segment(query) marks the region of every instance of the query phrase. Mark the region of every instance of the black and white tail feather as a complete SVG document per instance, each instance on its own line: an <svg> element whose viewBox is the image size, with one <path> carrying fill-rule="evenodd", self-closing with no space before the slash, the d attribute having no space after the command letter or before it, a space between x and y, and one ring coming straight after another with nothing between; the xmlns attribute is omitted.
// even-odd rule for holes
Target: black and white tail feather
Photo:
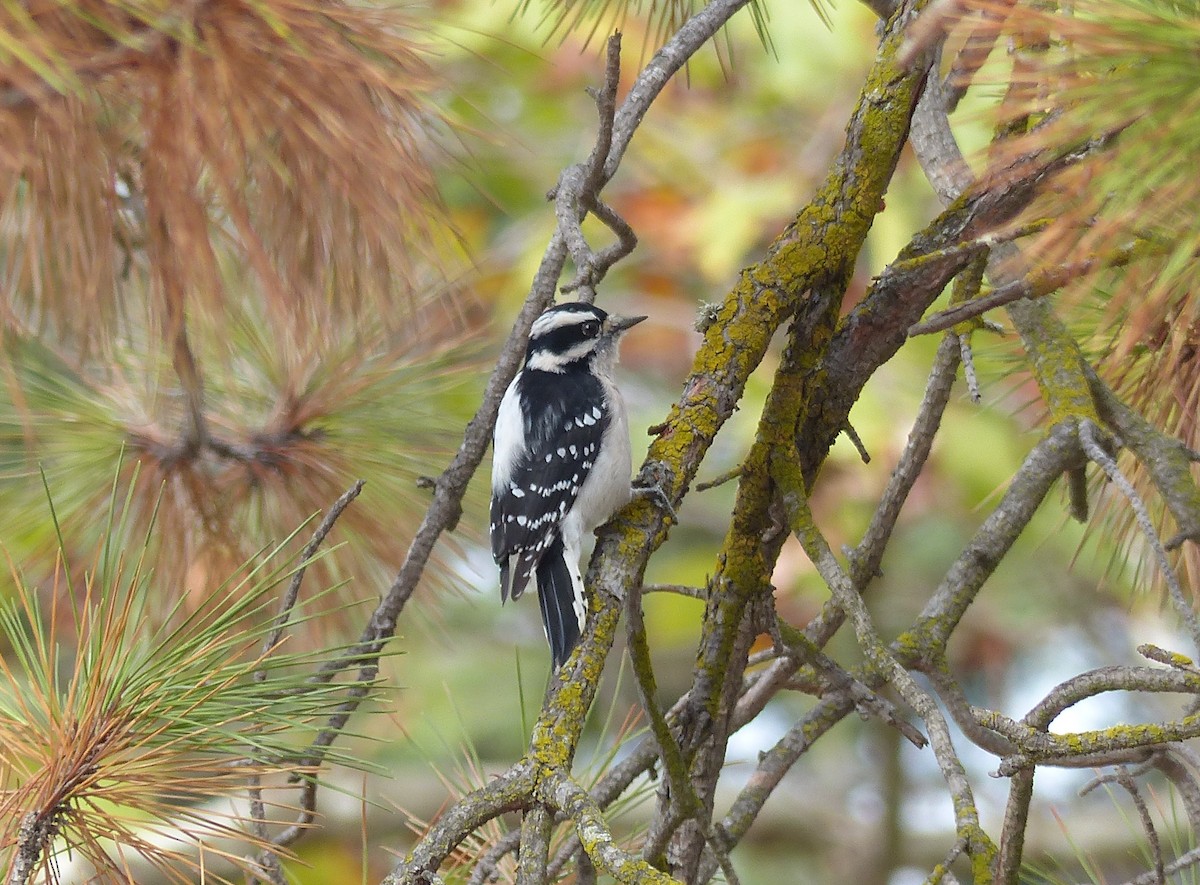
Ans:
<svg viewBox="0 0 1200 885"><path fill-rule="evenodd" d="M646 317L616 317L588 303L567 303L548 309L533 324L524 366L510 385L501 402L494 438L491 514L491 550L500 570L501 601L519 598L534 577L538 591L543 621L555 668L565 661L585 628L586 604L579 564L583 539L630 499L631 452L624 403L612 380L621 334Z"/></svg>

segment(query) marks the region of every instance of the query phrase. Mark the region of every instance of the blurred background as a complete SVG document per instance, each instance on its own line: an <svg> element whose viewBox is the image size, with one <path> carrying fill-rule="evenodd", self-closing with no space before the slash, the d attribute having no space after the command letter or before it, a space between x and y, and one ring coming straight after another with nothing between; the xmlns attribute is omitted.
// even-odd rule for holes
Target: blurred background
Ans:
<svg viewBox="0 0 1200 885"><path fill-rule="evenodd" d="M718 300L808 198L841 145L846 122L873 54L875 17L864 5L841 2L816 11L807 4L769 4L771 47L765 49L746 15L736 18L719 50L704 51L653 107L606 196L639 235L639 248L610 274L600 292L606 309L651 315L624 343L621 382L631 406L635 454L641 432L663 418L691 364L698 307ZM583 90L598 83L604 34L554 32L536 7L522 13L502 3L443 4L440 53L454 87L446 106L478 132L463 134L464 168L441 183L477 271L468 288L488 306L491 341L500 341L525 294L554 222L544 196L561 168L586 156L594 133L594 106ZM1093 665L1134 661L1140 640L1180 645L1156 598L1134 593L1122 553L1084 538L1057 490L973 609L952 645L953 665L977 702L1020 716L1054 684ZM846 721L797 766L733 859L745 883L920 882L940 857L953 829L951 808L931 753L916 751L875 722ZM406 632L394 715L412 740L391 743L386 754L402 772L428 773L429 753L454 772L503 767L521 753L544 685L546 654L534 605L498 606L491 558L481 544L466 541L457 571L467 592L440 597L429 633ZM975 336L984 401L972 403L960 383L943 429L870 597L885 636L903 630L1005 486L1036 436L1040 407L1033 383L1014 369L1015 336ZM871 381L851 416L871 463L842 437L819 477L812 506L834 549L858 540L907 436L938 340L930 336L913 341ZM1115 877L1134 866L1142 834L1119 799L1102 790L1078 797L1091 771L1040 772L1030 854L1051 880L1076 881L1082 856ZM732 504L734 483L689 496L666 546L652 559L646 581L701 586L711 572ZM939 208L914 159L906 153L860 260L849 303ZM668 593L646 596L648 630L662 697L668 704L689 684L702 603ZM730 796L756 760L809 705L803 697L780 698L733 742L727 775ZM773 575L780 612L795 624L817 612L827 593L794 538ZM636 707L636 691L615 653L591 727L600 761ZM751 443L765 380L720 435L701 475L711 479L736 466ZM999 826L1008 783L988 776L995 759L960 742L990 832ZM1111 698L1071 709L1069 728L1095 727L1154 714ZM988 122L967 106L963 145L985 145ZM624 56L627 83L639 55L641 21L627 23ZM856 660L853 637L839 636L831 650L843 663ZM445 787L436 785L423 816L433 813ZM756 377L769 380L775 363L769 358ZM400 774L396 791L411 798Z"/></svg>
<svg viewBox="0 0 1200 885"><path fill-rule="evenodd" d="M351 636L390 581L427 500L415 480L441 470L456 448L555 224L546 196L562 168L587 156L595 134L595 105L585 91L601 81L604 30L556 28L555 13L509 0L448 0L410 11L436 79L430 102L445 115L433 166L451 236L432 237L421 248L442 273L410 288L419 306L366 343L352 328L319 350L322 433L358 436L345 457L284 507L269 502L279 475L265 468L237 487L256 545L275 541L360 476L368 485L338 539L350 541L321 579L351 579L339 597L353 604L328 631ZM606 278L599 297L609 311L650 315L625 341L620 381L630 407L635 459L677 395L699 338L693 327L703 304L717 301L810 196L837 151L875 47L875 16L866 6L841 0L835 5L770 3L767 47L744 14L656 102L605 197L636 230L640 246ZM382 698L354 723L352 746L379 766L372 774L335 771L340 789L321 794L321 829L298 842L297 882L377 881L451 797L480 784L523 754L550 667L535 603L501 605L486 536L487 465L474 480L466 513L400 624ZM1134 662L1137 642L1181 646L1156 596L1135 592L1125 551L1086 539L1057 490L968 614L951 647L954 668L977 702L1018 718L1054 684L1093 665ZM802 759L732 859L745 884L851 882L903 885L922 880L953 840L952 811L931 752L912 749L875 721L847 720ZM885 638L904 628L995 501L1036 437L1040 419L1036 387L1015 368L1013 335L975 336L982 403L958 388L931 459L911 498L870 599ZM907 436L938 341L932 336L913 340L868 385L851 418L871 461L842 438L819 476L812 504L820 526L835 549L857 543ZM1076 795L1093 773L1040 771L1027 855L1042 867L1030 880L1076 881L1088 865L1116 878L1139 862L1140 828L1124 800L1102 790ZM39 457L51 496L82 533L94 508L95 475L114 470L117 434L77 434L106 422L82 408L67 421L36 425L50 452ZM735 484L689 495L668 543L651 561L647 582L703 587L724 534ZM861 258L846 307L939 209L913 157L905 155ZM271 361L221 355L222 339L237 338L240 354L268 352L263 325L250 318L212 323L209 386L251 403L255 414L278 415L280 402L264 396L281 374ZM661 592L646 597L647 624L662 698L668 705L689 684L702 602ZM619 652L613 654L578 768L597 770L642 730L634 687ZM734 740L724 781L732 794L757 759L811 703L801 695L779 698ZM794 624L816 614L828 593L794 540L785 548L774 577L778 609ZM736 466L749 446L775 357L771 355L707 459L700 478L713 479ZM24 564L50 544L47 532L26 525L44 493L37 484L0 500L9 556ZM984 829L998 833L1008 783L989 776L995 760L963 741L959 743L979 797ZM1071 708L1062 724L1080 728L1160 717L1147 700L1112 697ZM11 489L30 487L27 410L10 394L4 419ZM210 537L173 565L179 588L201 585L218 570ZM640 38L650 24L633 16L625 23L624 86L653 49ZM989 130L981 114L965 107L963 143L982 146ZM858 659L853 636L840 635L829 652L847 667ZM357 351L368 380L338 382L338 369ZM641 811L634 800L617 817L625 834L635 832ZM1155 798L1170 832L1173 802L1165 787ZM168 545L202 534L181 518ZM50 355L37 378L61 378ZM140 379L140 363L119 375ZM244 553L232 543L222 562Z"/></svg>

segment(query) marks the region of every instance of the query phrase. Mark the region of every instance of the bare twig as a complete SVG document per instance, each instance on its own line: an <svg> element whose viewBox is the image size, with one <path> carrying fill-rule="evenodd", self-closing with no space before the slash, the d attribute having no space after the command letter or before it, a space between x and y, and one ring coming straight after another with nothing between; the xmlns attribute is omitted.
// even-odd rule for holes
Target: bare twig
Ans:
<svg viewBox="0 0 1200 885"><path fill-rule="evenodd" d="M941 862L937 864L926 881L925 885L939 885L943 883L947 885L957 885L957 880L950 871L951 866L967 847L965 841L959 837L951 847Z"/></svg>
<svg viewBox="0 0 1200 885"><path fill-rule="evenodd" d="M987 294L948 308L912 326L908 332L911 337L946 330L962 322L979 316L988 311L1022 299L1042 297L1053 293L1075 278L1093 269L1098 263L1094 258L1041 271L1031 275L1005 283ZM1130 252L1122 256L1105 261L1105 266L1119 266L1128 261Z"/></svg>
<svg viewBox="0 0 1200 885"><path fill-rule="evenodd" d="M300 554L297 567L281 602L274 627L263 643L261 656L264 660L278 647L299 597L300 588L309 564L343 512L359 495L364 485L364 480L357 480L331 507ZM290 828L271 839L268 829L260 775L251 775L248 788L252 825L256 836L261 843L282 847L294 840L313 819L318 781L315 777L305 779L301 794L300 811L296 826ZM273 885L286 885L286 879L277 854L273 851L261 851L257 858L257 863ZM254 681L261 684L268 676L265 665L254 672ZM288 841L280 841L285 835Z"/></svg>
<svg viewBox="0 0 1200 885"><path fill-rule="evenodd" d="M1132 453L1144 467L1176 522L1179 532L1165 543L1166 550L1174 550L1188 540L1200 541L1200 490L1191 474L1192 452L1177 439L1163 433L1122 402L1088 365L1084 369L1090 391L1105 425L1113 428L1124 447Z"/></svg>
<svg viewBox="0 0 1200 885"><path fill-rule="evenodd" d="M981 402L982 397L977 374L975 368L970 338L967 334L955 334L954 337L958 340L964 377L971 400L977 404Z"/></svg>
<svg viewBox="0 0 1200 885"><path fill-rule="evenodd" d="M712 479L697 483L695 489L697 492L706 491L720 486L740 477L742 473L742 467L739 465L720 474Z"/></svg>
<svg viewBox="0 0 1200 885"><path fill-rule="evenodd" d="M1163 774L1175 788L1182 800L1191 830L1193 834L1200 833L1200 782L1197 777L1195 754L1184 745L1166 745L1155 751L1149 764Z"/></svg>
<svg viewBox="0 0 1200 885"><path fill-rule="evenodd" d="M1124 788L1131 798L1136 809L1150 848L1154 865L1155 885L1165 885L1166 877L1162 846L1155 827L1148 807L1141 793L1125 765L1117 768L1117 783Z"/></svg>
<svg viewBox="0 0 1200 885"><path fill-rule="evenodd" d="M1001 32L999 25L1007 15L1013 0L1007 1L981 11L982 22L968 36L960 52L951 64L950 69L942 83L946 98L945 111L952 113L989 56L995 43Z"/></svg>
<svg viewBox="0 0 1200 885"><path fill-rule="evenodd" d="M1019 885L1021 866L1030 805L1032 801L1035 769L1031 766L1014 773L1010 779L1009 795L1005 810L1003 826L996 864L995 885Z"/></svg>
<svg viewBox="0 0 1200 885"><path fill-rule="evenodd" d="M298 600L300 588L308 567L316 553L331 532L336 522L349 505L358 497L366 482L360 478L334 502L301 552L298 559L299 564L280 603L280 607L273 630L264 641L262 651L264 657L272 652L281 640L293 610ZM259 669L254 676L256 682L263 682L267 675L264 669Z"/></svg>
<svg viewBox="0 0 1200 885"><path fill-rule="evenodd" d="M476 862L468 879L468 885L486 885L499 879L500 874L499 865L500 861L517 850L521 841L521 832L519 828L510 831L500 838L481 855Z"/></svg>
<svg viewBox="0 0 1200 885"><path fill-rule="evenodd" d="M856 587L862 589L878 572L887 543L891 536L901 509L927 460L951 393L960 356L960 349L948 338L942 342L935 357L916 418L905 445L863 537L850 556L852 576Z"/></svg>
<svg viewBox="0 0 1200 885"><path fill-rule="evenodd" d="M606 70L602 89L593 93L598 108L599 124L597 138L590 155L584 163L573 165L563 171L553 192L558 230L562 233L576 268L576 277L561 288L564 293L577 292L580 300L590 302L595 300L595 286L600 282L610 266L636 247L636 237L630 227L610 208L599 201L599 193L608 180L604 173L605 165L612 143L617 88L620 80L620 34L616 33L609 38L606 47ZM588 210L594 212L618 237L615 247L604 251L603 258L591 248L582 232L581 223Z"/></svg>
<svg viewBox="0 0 1200 885"><path fill-rule="evenodd" d="M1103 693L1115 691L1130 691L1158 693L1200 693L1200 675L1180 670L1165 670L1160 668L1122 665L1111 665L1090 670L1065 680L1057 685L1026 714L1023 721L1037 728L1046 728L1065 710L1083 700Z"/></svg>
<svg viewBox="0 0 1200 885"><path fill-rule="evenodd" d="M859 456L862 463L869 464L871 460L870 455L863 442L851 423L848 420L843 427L843 431L854 447Z"/></svg>
<svg viewBox="0 0 1200 885"><path fill-rule="evenodd" d="M1079 428L1080 439L1088 458L1101 467L1111 482L1126 498L1161 570L1170 597L1177 613L1188 629L1194 647L1200 652L1200 619L1191 603L1185 595L1173 567L1155 528L1145 504L1131 483L1120 470L1115 460L1101 443L1096 425L1089 421L1082 421Z"/></svg>
<svg viewBox="0 0 1200 885"><path fill-rule="evenodd" d="M1165 865L1162 871L1164 875L1172 875L1190 867L1200 864L1200 848L1195 848L1181 855L1173 861ZM1157 869L1140 875L1122 884L1123 885L1153 885L1160 880Z"/></svg>
<svg viewBox="0 0 1200 885"><path fill-rule="evenodd" d="M1176 652L1169 651L1151 643L1144 643L1137 646L1138 653L1149 660L1192 673L1200 676L1200 669L1191 658Z"/></svg>
<svg viewBox="0 0 1200 885"><path fill-rule="evenodd" d="M704 600L707 594L705 588L678 584L657 583L644 585L641 589L641 594L656 593L669 593L700 600Z"/></svg>

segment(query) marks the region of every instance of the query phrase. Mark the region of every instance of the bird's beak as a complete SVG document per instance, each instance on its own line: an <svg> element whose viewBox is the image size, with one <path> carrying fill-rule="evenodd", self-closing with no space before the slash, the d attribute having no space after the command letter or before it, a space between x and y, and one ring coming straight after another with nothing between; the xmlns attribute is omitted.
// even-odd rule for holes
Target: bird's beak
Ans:
<svg viewBox="0 0 1200 885"><path fill-rule="evenodd" d="M647 316L638 316L626 317L611 315L607 318L606 327L607 334L615 336L619 335L648 318Z"/></svg>

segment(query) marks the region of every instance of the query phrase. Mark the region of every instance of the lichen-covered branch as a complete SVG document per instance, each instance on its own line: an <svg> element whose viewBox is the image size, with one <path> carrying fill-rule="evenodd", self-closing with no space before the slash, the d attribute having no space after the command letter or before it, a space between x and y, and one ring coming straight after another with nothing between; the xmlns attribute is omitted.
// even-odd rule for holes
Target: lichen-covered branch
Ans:
<svg viewBox="0 0 1200 885"><path fill-rule="evenodd" d="M586 578L590 589L588 628L578 649L554 676L523 763L524 838L507 837L503 851L519 850L519 879L540 885L581 847L593 869L625 882L647 882L705 882L719 867L736 880L725 851L740 842L782 777L809 746L859 705L871 706L880 687L895 689L925 724L954 806L958 830L951 857L966 853L979 884L1018 869L1035 764L1115 757L1194 733L1190 716L1162 726L1173 732L1056 736L1038 726L968 707L946 664L946 647L965 614L1061 475L1083 469L1080 427L1101 426L1111 410L1091 388L1086 361L1043 301L1008 303L1052 419L997 505L946 572L912 625L890 644L878 635L859 595L875 576L909 493L930 452L965 347L956 333L945 337L908 445L849 568L843 571L807 512L807 495L866 380L907 341L922 314L955 277L975 312L984 262L1002 301L1057 284L1070 268L1035 278L1014 270L1015 245L987 231L1015 217L1070 158L1030 164L977 186L944 124L952 85L926 81L932 51L910 65L902 58L909 23L922 1L897 7L883 30L879 52L847 127L846 143L814 197L706 317L704 336L679 399L657 430L641 472L662 487L668 507L639 498L603 530ZM746 458L727 478L738 478L737 502L705 594L706 605L692 686L668 711L660 708L640 606L646 563L666 538L674 506L688 493L713 440L737 407L774 334L789 322L788 341ZM566 288L585 300L634 235L598 195L615 174L634 131L666 81L742 2L716 0L682 26L617 104L618 43L610 41L605 85L596 95L601 131L587 161L565 171L554 194L559 224L526 307L543 307L569 253L578 271ZM924 118L915 140L947 206L880 275L845 320L838 315L855 262L890 182L920 96ZM626 615L635 672L653 732L590 793L571 778L571 767L622 613ZM760 759L754 776L716 827L715 786L730 735L786 686L823 695L815 707ZM915 669L927 672L970 737L1023 773L1015 782L1001 847L981 827L971 786L938 703L911 677ZM770 575L788 530L799 536L834 595L830 606L802 632L773 611ZM617 843L603 810L656 762L665 767L659 801L641 857ZM848 613L869 663L858 671L845 670L820 650ZM427 836L440 846L422 855L435 871L450 844L487 817L463 817ZM597 251L585 239L579 221L594 213L618 238L611 248ZM574 823L576 837L550 861L546 850L553 825ZM1195 674L1156 669L1138 685L1185 685ZM763 669L748 675L749 649L760 632L775 640L771 652L757 655ZM463 802L500 808L496 796L479 791ZM901 713L882 702L871 708L902 728ZM416 873L409 859L403 882Z"/></svg>
<svg viewBox="0 0 1200 885"><path fill-rule="evenodd" d="M454 803L434 822L412 850L382 881L383 885L423 885L428 874L434 874L445 860L468 836L482 825L506 812L525 809L534 803L532 768L528 761L523 760L504 774L491 780L483 787Z"/></svg>
<svg viewBox="0 0 1200 885"><path fill-rule="evenodd" d="M615 843L610 830L594 801L587 791L563 774L556 774L542 782L540 789L545 800L559 809L574 823L582 846L595 865L612 875L621 885L675 885L675 880L649 864L623 850Z"/></svg>

